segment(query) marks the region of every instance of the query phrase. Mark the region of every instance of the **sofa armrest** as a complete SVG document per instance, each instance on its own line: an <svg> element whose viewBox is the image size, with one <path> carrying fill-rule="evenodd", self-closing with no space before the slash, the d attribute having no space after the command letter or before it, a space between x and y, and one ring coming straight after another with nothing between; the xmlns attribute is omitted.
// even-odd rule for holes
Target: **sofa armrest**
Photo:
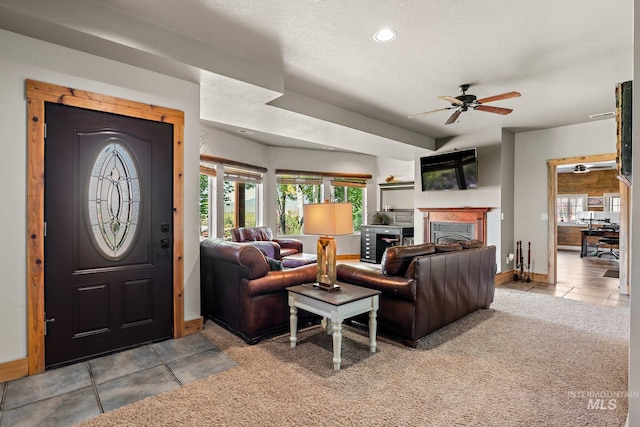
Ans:
<svg viewBox="0 0 640 427"><path fill-rule="evenodd" d="M416 287L415 280L404 276L393 276L385 275L379 272L350 265L342 264L337 266L337 276L339 281L378 290L384 294L414 302L416 299Z"/></svg>
<svg viewBox="0 0 640 427"><path fill-rule="evenodd" d="M243 242L238 242L238 244L246 245L250 245L262 250L265 255L276 260L280 260L281 258L280 250L281 246L277 243L273 241L247 241Z"/></svg>
<svg viewBox="0 0 640 427"><path fill-rule="evenodd" d="M284 270L271 271L261 278L250 280L242 279L242 285L246 287L248 293L251 297L259 295L274 293L282 291L287 287L307 283L311 283L316 282L318 269L316 264L311 264L303 266Z"/></svg>
<svg viewBox="0 0 640 427"><path fill-rule="evenodd" d="M302 253L303 251L303 243L301 240L292 238L274 238L273 241L277 243L283 248L290 249L294 249L298 251L298 253Z"/></svg>

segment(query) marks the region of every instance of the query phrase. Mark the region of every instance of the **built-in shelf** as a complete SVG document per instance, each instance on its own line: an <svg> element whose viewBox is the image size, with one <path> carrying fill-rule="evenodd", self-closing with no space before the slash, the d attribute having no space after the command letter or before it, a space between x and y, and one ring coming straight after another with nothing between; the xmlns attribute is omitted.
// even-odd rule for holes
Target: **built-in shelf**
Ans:
<svg viewBox="0 0 640 427"><path fill-rule="evenodd" d="M414 181L395 181L397 182L379 183L380 195L380 209L381 211L388 207L389 209L398 210L406 209L413 210L414 206Z"/></svg>

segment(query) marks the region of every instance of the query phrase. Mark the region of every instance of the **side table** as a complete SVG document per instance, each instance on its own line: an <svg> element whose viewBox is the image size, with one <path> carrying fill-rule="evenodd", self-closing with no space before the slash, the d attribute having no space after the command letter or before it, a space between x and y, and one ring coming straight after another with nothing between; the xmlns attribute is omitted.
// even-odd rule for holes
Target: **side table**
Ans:
<svg viewBox="0 0 640 427"><path fill-rule="evenodd" d="M293 349L297 344L297 310L301 309L322 316L326 319L326 328L327 334L333 334L333 363L335 372L340 370L341 358L342 322L346 319L369 312L369 338L371 354L376 352L376 331L377 327L376 314L379 304L379 291L340 282L340 291L328 292L314 287L314 283L309 283L286 288L288 292L288 303L290 307L290 343Z"/></svg>

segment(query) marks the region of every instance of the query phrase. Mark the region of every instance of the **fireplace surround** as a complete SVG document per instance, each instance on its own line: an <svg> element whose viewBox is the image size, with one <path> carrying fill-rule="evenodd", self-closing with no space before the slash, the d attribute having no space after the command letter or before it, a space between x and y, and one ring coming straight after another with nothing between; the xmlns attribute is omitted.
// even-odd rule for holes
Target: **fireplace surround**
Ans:
<svg viewBox="0 0 640 427"><path fill-rule="evenodd" d="M486 243L486 219L487 213L492 208L486 207L458 207L456 208L418 208L419 211L423 212L423 234L424 242L441 243L445 243L453 239L462 240L468 240L475 239Z"/></svg>

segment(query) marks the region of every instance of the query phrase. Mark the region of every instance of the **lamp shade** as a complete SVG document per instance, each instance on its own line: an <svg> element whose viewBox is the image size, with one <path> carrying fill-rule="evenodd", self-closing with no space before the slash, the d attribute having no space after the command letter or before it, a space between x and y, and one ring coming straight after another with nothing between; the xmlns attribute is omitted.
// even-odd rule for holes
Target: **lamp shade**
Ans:
<svg viewBox="0 0 640 427"><path fill-rule="evenodd" d="M331 236L341 235L353 233L352 203L319 203L317 204L308 204L303 206L303 213L304 223L303 230L304 234Z"/></svg>

